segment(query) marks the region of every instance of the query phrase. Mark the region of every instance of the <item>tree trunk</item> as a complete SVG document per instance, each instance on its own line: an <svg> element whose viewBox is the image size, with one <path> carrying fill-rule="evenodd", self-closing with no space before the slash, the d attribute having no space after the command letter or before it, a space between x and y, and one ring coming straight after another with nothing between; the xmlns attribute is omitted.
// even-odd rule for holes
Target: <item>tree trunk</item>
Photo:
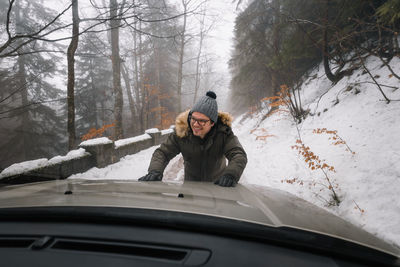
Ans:
<svg viewBox="0 0 400 267"><path fill-rule="evenodd" d="M20 55L18 58L18 71L19 85L21 89L21 99L22 107L26 107L28 106L28 90L26 84L26 72L25 68L24 55ZM30 109L26 108L22 114L22 119L20 127L20 130L22 134L22 139L23 159L29 159L29 138L28 134L29 124L29 110Z"/></svg>
<svg viewBox="0 0 400 267"><path fill-rule="evenodd" d="M128 98L129 106L131 114L131 119L130 121L132 124L131 128L132 130L131 136L132 134L132 137L135 131L136 117L137 117L136 114L134 101L132 96L132 92L130 82L129 75L125 69L124 65L122 64L121 68L121 72L124 80Z"/></svg>
<svg viewBox="0 0 400 267"><path fill-rule="evenodd" d="M140 96L140 91L141 87L140 80L141 73L140 73L138 64L140 63L139 60L138 54L141 53L140 48L138 45L137 36L137 34L135 30L133 35L134 43L134 55L133 60L134 60L133 64L134 68L134 75L135 83L134 87L136 103L135 102L135 107L137 118L136 125L135 129L140 131L140 133L143 133L142 125L141 110L141 106L142 102ZM135 28L137 28L137 24L135 22Z"/></svg>
<svg viewBox="0 0 400 267"><path fill-rule="evenodd" d="M17 60L18 68L18 87L20 88L21 96L21 102L23 108L28 106L28 93L26 73L25 64L25 55L19 55ZM21 159L25 160L29 159L29 138L28 134L29 124L29 112L28 108L26 108L21 116L21 122L18 127L20 132L22 136L21 140L22 142L21 146L22 150L22 154ZM16 21L16 26L18 33L23 23L21 20L21 11L19 3L17 2L15 7ZM23 53L23 49L21 49L22 54Z"/></svg>
<svg viewBox="0 0 400 267"><path fill-rule="evenodd" d="M114 136L115 140L122 139L123 137L122 113L123 107L123 98L121 84L121 77L119 47L119 29L120 23L117 17L118 6L116 0L110 0L110 14L111 22L110 20L111 32L112 63L113 75L113 80L114 102L114 120L115 118Z"/></svg>
<svg viewBox="0 0 400 267"><path fill-rule="evenodd" d="M323 50L322 48L323 54L323 61L325 73L328 79L334 83L335 83L340 80L341 76L341 74L333 74L330 67L329 60L329 55L328 44L329 46L328 37L329 12L329 0L327 0L326 3L325 11L325 15L323 33Z"/></svg>
<svg viewBox="0 0 400 267"><path fill-rule="evenodd" d="M281 41L280 43L281 35L280 31L281 29L281 23L280 4L280 0L275 0L273 3L275 21L274 19L272 38L274 55L276 59L274 60L279 60L280 62L280 47ZM277 95L280 90L281 80L279 67L283 64L279 63L279 65L271 68L271 82L273 93L273 95Z"/></svg>
<svg viewBox="0 0 400 267"><path fill-rule="evenodd" d="M94 94L93 97L94 97L93 101L94 105L93 108L95 109L94 116L91 120L95 122L95 127L96 129L99 128L99 118L97 105L98 103L97 98L97 94ZM93 64L93 59L91 59L90 62L90 69L89 73L91 86L91 90L94 92L96 92L95 81L93 69L96 67Z"/></svg>
<svg viewBox="0 0 400 267"><path fill-rule="evenodd" d="M179 56L178 71L178 81L177 85L178 101L178 113L182 112L182 93L183 67L183 63L185 44L185 33L186 29L187 13L186 15L187 9L187 4L186 0L182 0L182 4L184 8L183 12L183 23L181 35Z"/></svg>
<svg viewBox="0 0 400 267"><path fill-rule="evenodd" d="M200 85L200 80L201 72L200 65L200 61L202 50L202 46L205 33L204 26L204 22L206 13L205 9L203 9L202 20L201 18L200 25L200 34L199 47L196 60L196 64L195 83L195 89L193 101L193 105L195 104L196 100Z"/></svg>
<svg viewBox="0 0 400 267"><path fill-rule="evenodd" d="M143 47L142 40L142 36L140 33L139 38L139 46L140 50L139 57L139 66L140 82L141 102L141 110L140 114L141 118L141 133L144 133L145 130L148 129L148 123L146 109L148 101L147 100L146 92L145 87L145 83L144 85L145 79L143 70L143 66L142 47ZM139 29L142 30L141 20L140 22L139 20Z"/></svg>
<svg viewBox="0 0 400 267"><path fill-rule="evenodd" d="M158 93L154 95L156 103L156 114L154 123L161 128L162 126L162 118L161 105L160 101L159 96L161 93L161 66L160 51L161 49L159 44L159 40L156 40L157 44L155 55L157 55L155 57L156 63L155 61L156 69L155 67L156 73L156 90L158 90Z"/></svg>
<svg viewBox="0 0 400 267"><path fill-rule="evenodd" d="M329 63L329 59L328 42L327 33L327 29L325 26L324 30L323 45L323 61L325 73L328 79L333 82L335 83L339 80L338 79L332 72Z"/></svg>
<svg viewBox="0 0 400 267"><path fill-rule="evenodd" d="M76 50L78 46L79 36L79 23L78 4L78 0L72 0L72 9L73 21L72 38L67 52L68 74L67 95L68 117L67 127L68 135L68 149L70 150L74 149L76 145L75 120L74 90L75 78L74 66L75 60L74 56Z"/></svg>

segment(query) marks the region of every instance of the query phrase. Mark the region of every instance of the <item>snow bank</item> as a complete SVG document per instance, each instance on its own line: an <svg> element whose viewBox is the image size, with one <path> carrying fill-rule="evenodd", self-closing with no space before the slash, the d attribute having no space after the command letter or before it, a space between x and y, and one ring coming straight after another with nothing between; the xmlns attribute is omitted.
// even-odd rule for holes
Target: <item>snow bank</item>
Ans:
<svg viewBox="0 0 400 267"><path fill-rule="evenodd" d="M120 161L114 164L108 166L104 168L99 168L95 167L83 173L78 173L71 176L68 178L82 178L92 180L116 179L125 180L136 180L143 176L147 173L147 169L150 162L151 156L154 151L158 146L154 146L145 150L143 150L135 154L126 156L120 159Z"/></svg>

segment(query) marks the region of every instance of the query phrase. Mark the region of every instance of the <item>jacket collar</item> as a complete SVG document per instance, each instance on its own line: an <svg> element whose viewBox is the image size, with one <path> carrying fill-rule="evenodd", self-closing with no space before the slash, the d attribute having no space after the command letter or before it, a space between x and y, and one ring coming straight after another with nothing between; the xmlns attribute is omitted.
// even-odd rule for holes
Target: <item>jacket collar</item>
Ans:
<svg viewBox="0 0 400 267"><path fill-rule="evenodd" d="M186 110L178 115L175 122L175 129L177 136L181 138L185 137L189 135L190 128L188 124L188 117L190 110ZM228 113L219 111L218 114L218 122L216 122L216 124L220 123L229 127L233 126L232 125L233 117Z"/></svg>

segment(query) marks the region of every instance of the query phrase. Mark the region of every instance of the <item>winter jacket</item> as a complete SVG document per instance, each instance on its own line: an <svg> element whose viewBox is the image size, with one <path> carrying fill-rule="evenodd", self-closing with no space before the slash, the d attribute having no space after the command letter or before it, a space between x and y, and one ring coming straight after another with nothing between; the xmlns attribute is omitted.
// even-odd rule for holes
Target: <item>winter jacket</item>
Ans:
<svg viewBox="0 0 400 267"><path fill-rule="evenodd" d="M231 174L237 183L247 163L247 156L237 137L232 133L231 124L233 119L228 113L222 112L218 112L218 120L207 135L202 139L197 136L193 135L188 119L189 111L181 113L176 119L175 130L168 138L154 153L148 171L158 171L162 173L169 162L173 158L178 154L182 153L184 164L185 181L205 181L214 182L224 174ZM226 166L226 158L230 162Z"/></svg>

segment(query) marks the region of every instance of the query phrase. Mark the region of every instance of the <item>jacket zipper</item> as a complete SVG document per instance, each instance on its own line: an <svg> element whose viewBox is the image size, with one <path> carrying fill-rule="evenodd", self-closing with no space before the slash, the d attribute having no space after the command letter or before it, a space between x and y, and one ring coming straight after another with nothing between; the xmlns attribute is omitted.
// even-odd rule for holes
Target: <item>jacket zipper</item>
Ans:
<svg viewBox="0 0 400 267"><path fill-rule="evenodd" d="M203 145L201 145L202 155L201 160L202 158L201 167L201 181L204 181L205 179L205 166L206 162L205 157L205 146Z"/></svg>

